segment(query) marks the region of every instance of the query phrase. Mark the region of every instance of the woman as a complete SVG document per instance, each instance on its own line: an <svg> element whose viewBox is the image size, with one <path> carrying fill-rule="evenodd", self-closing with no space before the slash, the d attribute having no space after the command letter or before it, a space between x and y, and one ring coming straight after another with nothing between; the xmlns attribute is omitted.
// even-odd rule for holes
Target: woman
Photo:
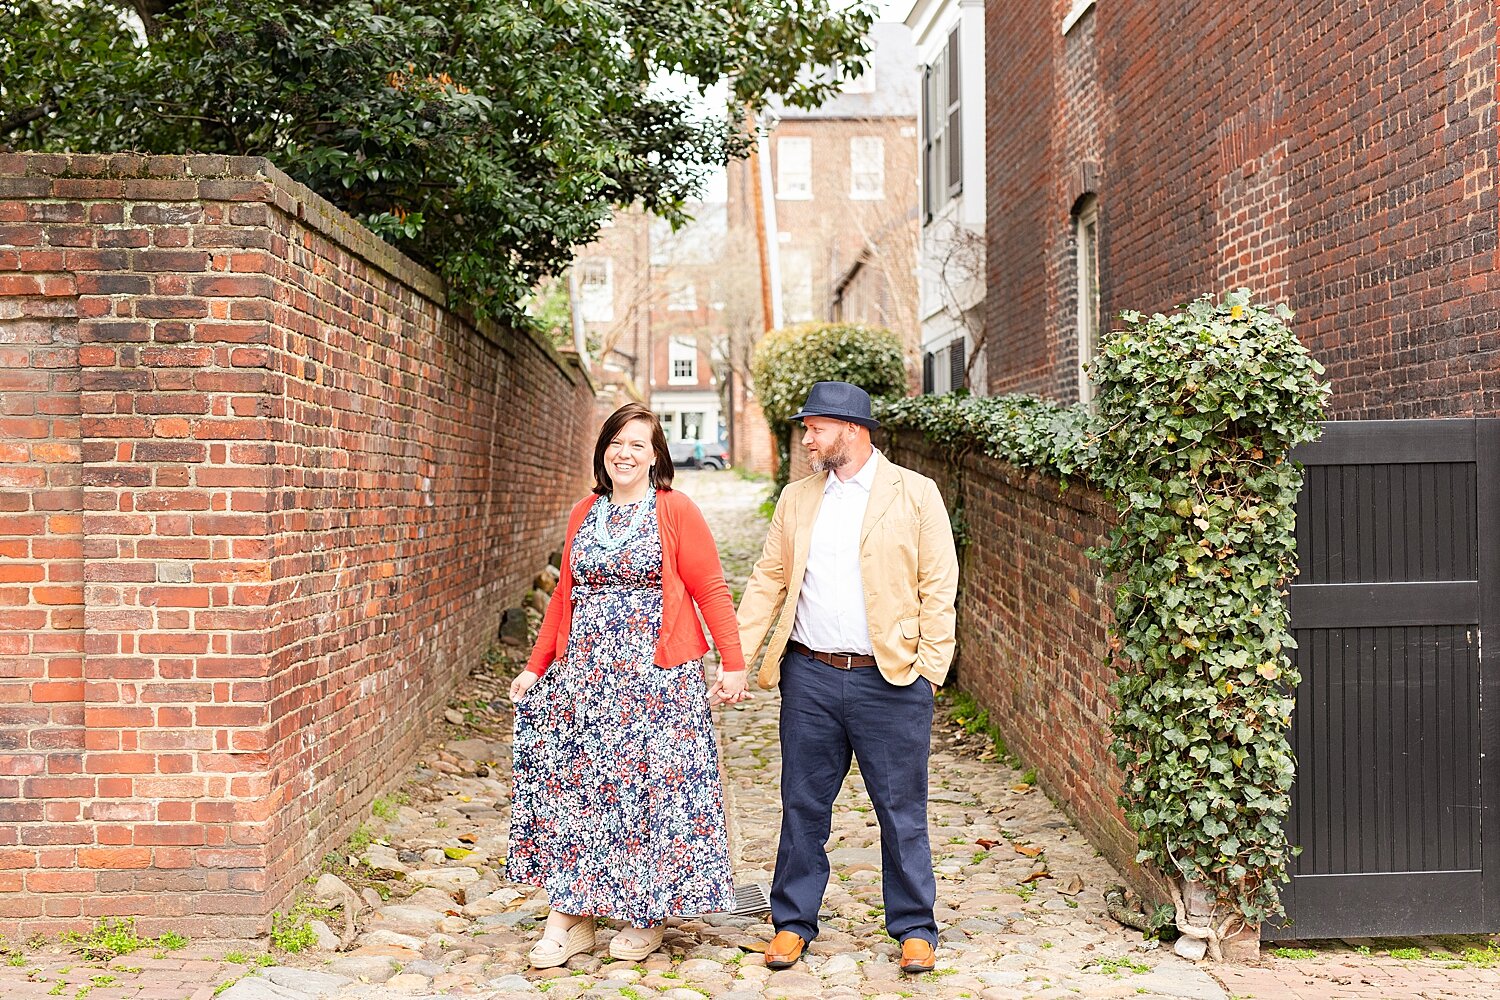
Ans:
<svg viewBox="0 0 1500 1000"><path fill-rule="evenodd" d="M636 962L659 948L667 915L729 911L733 895L717 751L701 661L708 648L694 607L702 611L718 647L724 671L713 693L727 703L746 697L745 673L734 610L712 536L696 505L670 488L674 469L660 424L649 408L632 402L607 419L594 448L594 490L570 514L560 577L528 665L510 687L516 704L513 814L507 868L510 880L546 888L552 906L543 935L528 956L534 968L556 967L595 946L595 916L616 918L631 925L611 940L610 955Z"/></svg>

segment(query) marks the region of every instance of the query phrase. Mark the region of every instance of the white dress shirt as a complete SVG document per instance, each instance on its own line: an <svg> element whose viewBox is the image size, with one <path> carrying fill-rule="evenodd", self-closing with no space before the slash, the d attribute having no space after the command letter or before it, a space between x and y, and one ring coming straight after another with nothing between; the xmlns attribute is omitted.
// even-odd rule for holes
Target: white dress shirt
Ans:
<svg viewBox="0 0 1500 1000"><path fill-rule="evenodd" d="M791 638L814 651L871 655L873 651L869 635L859 554L862 525L875 478L878 451L846 482L833 471L828 472L823 498L811 534L806 567L797 603Z"/></svg>

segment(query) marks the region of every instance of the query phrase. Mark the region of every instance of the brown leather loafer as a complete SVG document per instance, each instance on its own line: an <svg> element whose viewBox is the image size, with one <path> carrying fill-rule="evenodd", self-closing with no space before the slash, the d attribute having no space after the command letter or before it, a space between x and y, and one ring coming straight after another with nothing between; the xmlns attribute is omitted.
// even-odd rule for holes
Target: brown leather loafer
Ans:
<svg viewBox="0 0 1500 1000"><path fill-rule="evenodd" d="M902 940L902 954L899 967L902 972L913 974L919 974L933 971L935 967L935 952L931 944L924 939L913 937Z"/></svg>
<svg viewBox="0 0 1500 1000"><path fill-rule="evenodd" d="M779 931L765 949L765 962L767 969L778 970L789 968L801 958L806 943L801 937L790 931Z"/></svg>

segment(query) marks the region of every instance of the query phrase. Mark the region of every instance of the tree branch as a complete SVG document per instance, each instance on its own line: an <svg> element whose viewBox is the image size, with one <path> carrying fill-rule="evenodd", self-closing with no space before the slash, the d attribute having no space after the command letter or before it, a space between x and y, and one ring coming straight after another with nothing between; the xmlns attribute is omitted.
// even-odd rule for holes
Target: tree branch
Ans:
<svg viewBox="0 0 1500 1000"><path fill-rule="evenodd" d="M141 19L148 39L158 38L157 20L160 16L168 12L180 2L180 0L129 0L129 6L133 8Z"/></svg>
<svg viewBox="0 0 1500 1000"><path fill-rule="evenodd" d="M25 127L35 121L48 115L55 113L58 107L57 102L46 102L34 107L10 115L0 120L0 135L4 135Z"/></svg>

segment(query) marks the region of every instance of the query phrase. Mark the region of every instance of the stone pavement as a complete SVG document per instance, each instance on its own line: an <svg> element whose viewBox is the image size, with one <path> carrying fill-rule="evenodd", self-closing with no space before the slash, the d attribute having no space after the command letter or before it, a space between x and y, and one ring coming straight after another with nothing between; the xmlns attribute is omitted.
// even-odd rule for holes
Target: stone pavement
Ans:
<svg viewBox="0 0 1500 1000"><path fill-rule="evenodd" d="M756 919L714 916L672 922L662 951L637 965L609 961L605 944L616 928L601 928L599 947L560 970L532 973L523 959L547 910L545 899L502 881L508 829L510 708L504 690L523 656L513 649L479 663L398 792L377 801L374 813L296 908L296 921L317 944L294 955L232 942L196 942L179 952L141 951L103 963L84 963L59 944L14 950L10 966L0 966L0 997L58 996L158 1000L330 1000L443 996L668 999L834 997L1052 998L1057 997L1237 998L1500 997L1500 955L1479 941L1423 943L1414 955L1399 942L1370 942L1365 955L1346 944L1263 952L1264 966L1208 969L1185 962L1106 916L1103 890L1120 879L1043 795L954 720L949 698L941 699L932 760L931 831L938 877L941 938L936 972L907 978L894 967L898 946L883 933L877 825L858 774L852 775L836 806L823 934L800 965L778 973L765 969L761 952L773 929ZM737 882L769 882L779 819L776 696L759 690L751 702L719 713ZM760 549L765 521L756 514L765 488L728 473L696 473L678 479L708 514L736 591Z"/></svg>

